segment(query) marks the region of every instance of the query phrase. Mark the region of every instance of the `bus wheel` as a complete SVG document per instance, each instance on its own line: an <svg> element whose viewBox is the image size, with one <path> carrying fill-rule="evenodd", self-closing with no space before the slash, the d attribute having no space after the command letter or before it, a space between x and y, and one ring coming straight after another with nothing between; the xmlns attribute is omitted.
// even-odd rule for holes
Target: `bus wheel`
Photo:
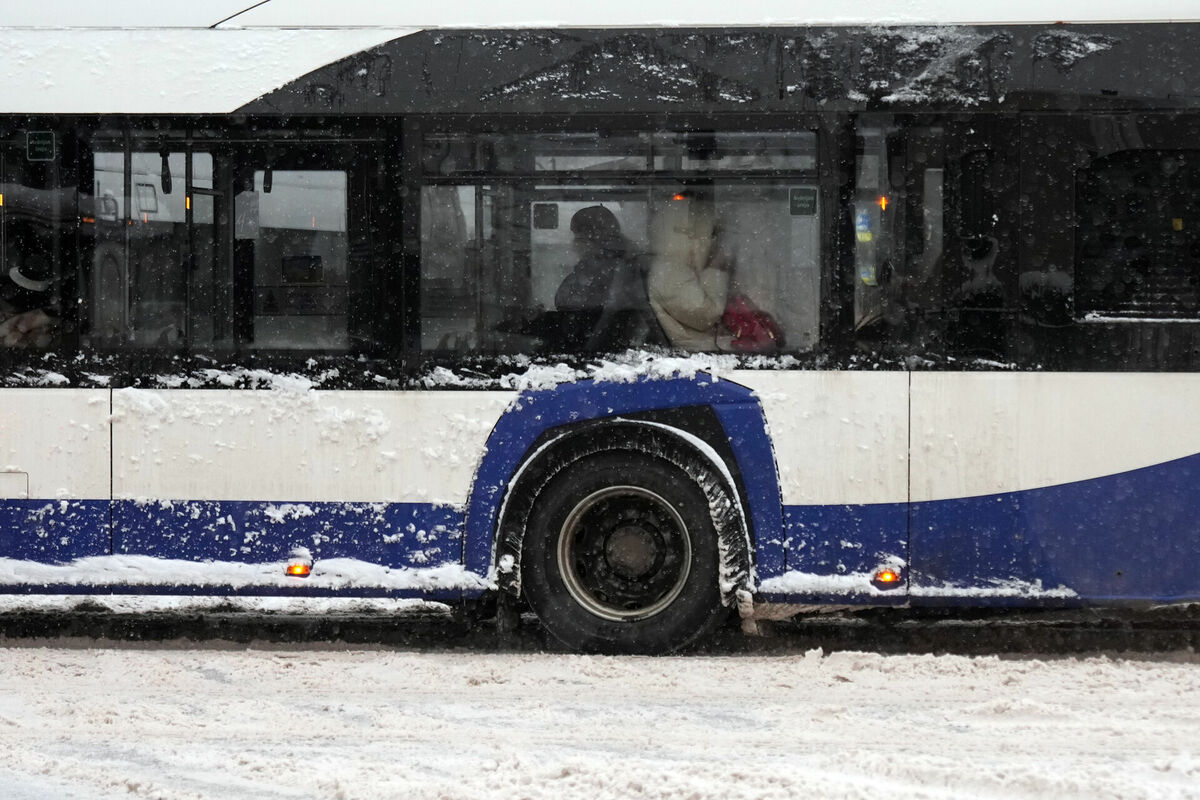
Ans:
<svg viewBox="0 0 1200 800"><path fill-rule="evenodd" d="M687 646L712 631L724 616L718 584L718 542L706 495L693 477L673 463L636 451L616 450L589 455L561 469L539 493L529 519L522 561L522 586L530 605L548 631L570 648L592 652L665 653Z"/></svg>

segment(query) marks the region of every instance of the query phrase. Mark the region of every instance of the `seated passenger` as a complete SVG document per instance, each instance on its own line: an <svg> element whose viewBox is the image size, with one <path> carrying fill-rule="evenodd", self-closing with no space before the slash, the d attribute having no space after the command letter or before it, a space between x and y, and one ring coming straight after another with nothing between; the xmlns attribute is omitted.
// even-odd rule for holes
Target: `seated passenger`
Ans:
<svg viewBox="0 0 1200 800"><path fill-rule="evenodd" d="M0 346L15 347L46 348L54 342L58 324L57 314L53 309L49 290L53 281L50 263L44 256L36 255L29 258L23 265L13 266L0 287Z"/></svg>
<svg viewBox="0 0 1200 800"><path fill-rule="evenodd" d="M590 206L573 214L570 226L579 260L556 290L555 307L560 313L565 350L597 352L611 351L646 344L659 344L662 339L646 296L645 282L638 268L628 256L629 247L614 213L602 206Z"/></svg>
<svg viewBox="0 0 1200 800"><path fill-rule="evenodd" d="M663 330L672 346L694 351L729 349L728 335L723 332L720 323L727 306L732 260L719 246L715 210L712 204L689 199L675 199L659 209L655 221L652 245L653 255L648 278L649 301Z"/></svg>

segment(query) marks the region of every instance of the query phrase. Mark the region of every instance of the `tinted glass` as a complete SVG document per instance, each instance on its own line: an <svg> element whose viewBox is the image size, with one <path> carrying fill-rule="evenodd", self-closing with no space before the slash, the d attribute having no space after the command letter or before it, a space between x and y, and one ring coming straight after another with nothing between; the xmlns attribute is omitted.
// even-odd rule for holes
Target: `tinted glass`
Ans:
<svg viewBox="0 0 1200 800"><path fill-rule="evenodd" d="M241 264L253 274L253 346L264 349L346 349L349 344L347 325L347 172L339 170L272 170L269 177L265 169L253 173L253 189L238 193L235 199L235 246Z"/></svg>
<svg viewBox="0 0 1200 800"><path fill-rule="evenodd" d="M21 131L0 144L0 348L54 348L60 343L62 332L62 277L69 271L63 260L68 237L73 236L78 222L74 188L64 189L59 186L59 169L62 158L61 142L57 131Z"/></svg>
<svg viewBox="0 0 1200 800"><path fill-rule="evenodd" d="M422 345L423 349L497 353L616 351L655 344L690 351L753 351L808 350L816 345L819 322L819 194L815 185L799 181L760 184L714 182L704 187L684 186L465 185L424 187L422 194Z"/></svg>

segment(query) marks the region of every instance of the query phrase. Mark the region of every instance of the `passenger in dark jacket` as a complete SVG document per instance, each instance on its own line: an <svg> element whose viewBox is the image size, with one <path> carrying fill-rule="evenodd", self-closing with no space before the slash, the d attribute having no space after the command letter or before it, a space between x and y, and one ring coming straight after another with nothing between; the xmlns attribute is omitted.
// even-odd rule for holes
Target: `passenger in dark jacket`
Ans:
<svg viewBox="0 0 1200 800"><path fill-rule="evenodd" d="M589 206L575 213L570 226L579 260L560 285L555 296L555 306L562 316L565 350L610 351L639 345L661 343L662 336L649 305L643 275L629 256L629 246L613 213L603 206Z"/></svg>
<svg viewBox="0 0 1200 800"><path fill-rule="evenodd" d="M591 206L576 212L571 219L570 226L579 260L560 285L555 296L555 307L563 311L601 310L606 304L614 275L620 273L625 263L628 247L615 216L604 206Z"/></svg>

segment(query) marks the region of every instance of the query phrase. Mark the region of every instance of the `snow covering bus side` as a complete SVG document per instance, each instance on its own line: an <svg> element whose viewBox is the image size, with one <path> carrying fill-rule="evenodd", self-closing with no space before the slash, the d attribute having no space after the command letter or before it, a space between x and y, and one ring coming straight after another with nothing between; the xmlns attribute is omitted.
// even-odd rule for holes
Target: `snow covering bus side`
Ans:
<svg viewBox="0 0 1200 800"><path fill-rule="evenodd" d="M0 97L0 587L4 592L413 597L526 604L563 643L582 650L665 652L699 641L735 612L746 621L821 606L1179 602L1200 600L1193 521L1200 509L1200 356L1200 97L1196 23L1158 24L376 30L161 32L0 30L0 41L52 59L64 42L144 43L166 93L72 83ZM206 85L161 47L231 59L231 77Z"/></svg>

